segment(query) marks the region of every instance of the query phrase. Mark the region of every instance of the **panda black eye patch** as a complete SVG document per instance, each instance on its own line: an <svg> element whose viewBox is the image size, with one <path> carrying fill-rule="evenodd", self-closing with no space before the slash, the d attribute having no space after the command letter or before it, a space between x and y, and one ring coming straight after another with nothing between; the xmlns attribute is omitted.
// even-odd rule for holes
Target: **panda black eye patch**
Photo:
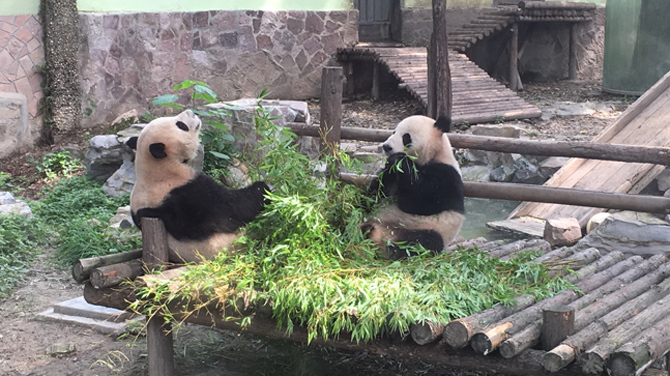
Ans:
<svg viewBox="0 0 670 376"><path fill-rule="evenodd" d="M410 134L408 133L404 133L402 137L403 141L403 146L407 147L409 145L412 143L412 139Z"/></svg>
<svg viewBox="0 0 670 376"><path fill-rule="evenodd" d="M183 122L181 121L177 121L176 123L177 127L184 131L188 132L189 130L188 126Z"/></svg>

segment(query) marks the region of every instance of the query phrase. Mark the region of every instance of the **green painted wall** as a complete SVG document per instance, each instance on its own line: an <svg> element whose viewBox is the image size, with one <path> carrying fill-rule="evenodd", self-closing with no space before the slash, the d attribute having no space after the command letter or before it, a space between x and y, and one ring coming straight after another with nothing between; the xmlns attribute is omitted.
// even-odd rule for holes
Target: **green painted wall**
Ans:
<svg viewBox="0 0 670 376"><path fill-rule="evenodd" d="M447 0L447 4L448 8L467 7L490 7L494 1L491 0ZM405 0L405 7L431 7L432 1L430 0ZM562 1L583 2L587 2L605 6L606 0L546 0L549 1Z"/></svg>
<svg viewBox="0 0 670 376"><path fill-rule="evenodd" d="M309 0L189 0L146 0L142 1L132 0L78 0L78 9L82 12L174 12L211 10L332 10L353 9L352 0L323 0L319 1Z"/></svg>
<svg viewBox="0 0 670 376"><path fill-rule="evenodd" d="M38 14L40 1L38 0L0 0L0 15L15 15Z"/></svg>
<svg viewBox="0 0 670 376"><path fill-rule="evenodd" d="M309 0L145 0L141 1L135 0L78 0L78 9L82 12L170 12L214 10L340 10L353 8L353 0L323 0L319 1ZM38 14L40 0L0 0L0 15Z"/></svg>

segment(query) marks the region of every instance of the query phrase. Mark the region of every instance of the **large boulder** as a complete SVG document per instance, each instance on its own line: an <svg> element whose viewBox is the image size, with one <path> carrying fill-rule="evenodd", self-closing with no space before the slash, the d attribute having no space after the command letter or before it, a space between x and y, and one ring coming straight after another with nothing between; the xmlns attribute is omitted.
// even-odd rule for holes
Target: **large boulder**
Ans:
<svg viewBox="0 0 670 376"><path fill-rule="evenodd" d="M28 218L32 218L32 211L30 207L24 201L16 199L10 192L6 192L2 191L0 194L0 214L6 215L7 214L15 214L24 216Z"/></svg>

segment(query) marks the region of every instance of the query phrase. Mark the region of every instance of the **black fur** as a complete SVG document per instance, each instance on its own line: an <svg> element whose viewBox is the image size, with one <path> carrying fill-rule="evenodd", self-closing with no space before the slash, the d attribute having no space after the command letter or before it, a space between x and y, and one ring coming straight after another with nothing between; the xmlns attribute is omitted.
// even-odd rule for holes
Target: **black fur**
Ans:
<svg viewBox="0 0 670 376"><path fill-rule="evenodd" d="M446 133L450 132L451 120L448 116L447 116L443 114L438 117L438 118L434 124L434 126L440 130L444 133Z"/></svg>
<svg viewBox="0 0 670 376"><path fill-rule="evenodd" d="M189 130L188 126L183 122L181 121L177 121L176 123L177 127L183 131L184 131L188 132Z"/></svg>
<svg viewBox="0 0 670 376"><path fill-rule="evenodd" d="M265 203L263 195L271 189L263 182L257 182L250 186L239 190L228 190L206 175L199 173L196 177L184 185L173 189L157 208L144 208L132 213L134 222L140 227L142 217L157 217L162 219L168 232L178 240L205 240L215 233L233 233L251 221L263 210Z"/></svg>
<svg viewBox="0 0 670 376"><path fill-rule="evenodd" d="M402 247L405 245L412 245L419 244L425 248L434 252L437 253L441 252L444 248L444 242L440 234L435 231L429 230L413 230L397 229L394 229L395 235L396 233L394 242L389 245L389 258L396 260L414 255L414 252L409 252Z"/></svg>
<svg viewBox="0 0 670 376"><path fill-rule="evenodd" d="M381 180L371 186L372 190L379 191L386 196L394 196L397 200L398 207L404 212L419 215L433 215L446 211L465 212L463 185L460 173L452 166L443 163L431 162L424 165L417 164L404 153L397 153L388 157L386 165L381 174Z"/></svg>
<svg viewBox="0 0 670 376"><path fill-rule="evenodd" d="M131 137L126 141L126 145L132 149L132 150L136 150L137 149L137 145L138 137L136 136L132 137Z"/></svg>
<svg viewBox="0 0 670 376"><path fill-rule="evenodd" d="M166 152L165 151L165 144L163 143L153 143L149 146L149 150L152 156L157 159L161 159L166 157L168 156Z"/></svg>

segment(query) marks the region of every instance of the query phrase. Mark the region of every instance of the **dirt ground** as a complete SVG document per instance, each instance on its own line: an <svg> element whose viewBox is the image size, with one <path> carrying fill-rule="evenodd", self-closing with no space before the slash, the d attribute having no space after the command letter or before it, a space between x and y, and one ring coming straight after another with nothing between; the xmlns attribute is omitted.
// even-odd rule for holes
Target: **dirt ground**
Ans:
<svg viewBox="0 0 670 376"><path fill-rule="evenodd" d="M82 286L75 283L67 270L54 269L47 254L43 254L31 270L27 278L10 298L0 302L0 317L4 318L0 331L0 376L37 375L62 376L73 375L145 375L146 355L145 337L128 335L118 338L102 335L92 330L70 325L39 321L35 316L55 303L82 295ZM482 375L486 374L452 370L419 363L383 358L365 353L343 352L317 346L308 347L280 341L269 341L251 336L191 325L187 325L176 332L175 343L177 374L186 376L227 375ZM563 82L543 84L527 84L521 95L524 99L541 107L556 107L568 101L588 107L593 103L599 103L598 109L589 115L515 121L511 123L521 128L523 137L548 139L587 140L597 134L635 99L601 94L599 82ZM403 92L390 91L376 103L364 97L346 101L343 106L343 125L374 128L392 128L399 120L420 110L419 104ZM24 196L39 198L39 191L43 185L35 176L34 165L29 159L39 160L44 153L60 150L65 144L76 144L85 150L86 140L103 130L96 130L74 134L57 136L55 145L0 161L0 171L24 177ZM63 357L46 356L46 349L53 344L73 344L77 350ZM318 122L318 106L313 105L313 119ZM469 132L464 128L457 132Z"/></svg>

